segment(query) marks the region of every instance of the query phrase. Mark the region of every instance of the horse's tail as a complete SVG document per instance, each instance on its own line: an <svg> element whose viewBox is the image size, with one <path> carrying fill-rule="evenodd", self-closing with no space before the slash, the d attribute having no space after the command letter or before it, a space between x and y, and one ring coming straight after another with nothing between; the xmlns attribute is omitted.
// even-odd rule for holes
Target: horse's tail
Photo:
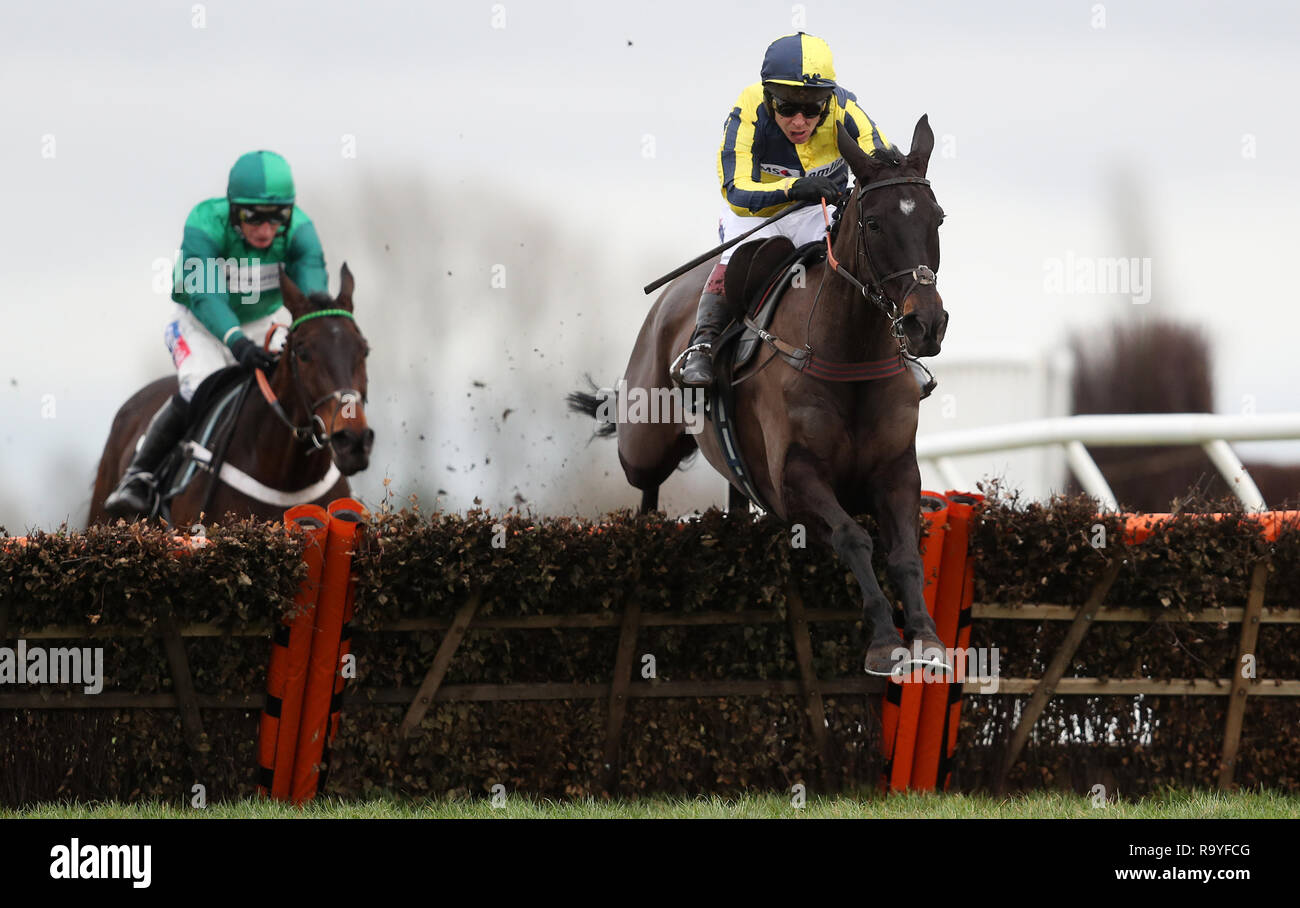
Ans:
<svg viewBox="0 0 1300 908"><path fill-rule="evenodd" d="M606 404L609 398L605 396L579 391L574 391L566 396L568 407L571 411L585 415L593 419L597 419L601 407ZM603 422L593 433L599 437L609 437L616 433L617 426L614 421ZM593 391L599 390L589 375L585 377Z"/></svg>

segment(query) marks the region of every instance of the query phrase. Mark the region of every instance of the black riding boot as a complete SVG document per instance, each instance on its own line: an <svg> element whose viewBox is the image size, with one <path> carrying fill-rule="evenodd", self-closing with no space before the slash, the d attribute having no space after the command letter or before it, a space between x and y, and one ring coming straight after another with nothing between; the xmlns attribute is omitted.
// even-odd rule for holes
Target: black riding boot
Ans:
<svg viewBox="0 0 1300 908"><path fill-rule="evenodd" d="M697 387L707 387L712 385L714 378L712 367L712 344L731 319L722 295L705 291L701 296L697 310L696 324L681 371L681 383L686 386Z"/></svg>
<svg viewBox="0 0 1300 908"><path fill-rule="evenodd" d="M170 397L149 423L146 433L123 478L105 501L105 509L112 517L128 517L149 513L152 509L157 491L155 478L153 474L163 459L178 443L187 423L188 405L178 394Z"/></svg>

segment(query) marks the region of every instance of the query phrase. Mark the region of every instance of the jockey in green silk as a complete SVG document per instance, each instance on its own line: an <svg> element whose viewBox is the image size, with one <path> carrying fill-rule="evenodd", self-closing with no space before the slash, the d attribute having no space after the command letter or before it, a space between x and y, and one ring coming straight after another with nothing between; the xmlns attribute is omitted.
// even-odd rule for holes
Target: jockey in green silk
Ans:
<svg viewBox="0 0 1300 908"><path fill-rule="evenodd" d="M292 321L283 306L278 276L281 265L305 295L329 290L321 244L311 220L296 205L295 187L288 163L277 153L262 150L241 155L230 171L226 196L204 200L193 208L185 223L180 254L175 266L172 298L175 304L163 334L177 372L179 391L155 414L124 477L106 500L106 508L114 517L150 513L157 490L153 472L179 440L189 421L188 403L203 380L223 367L234 364L271 371L284 336L280 334L266 342L271 326Z"/></svg>

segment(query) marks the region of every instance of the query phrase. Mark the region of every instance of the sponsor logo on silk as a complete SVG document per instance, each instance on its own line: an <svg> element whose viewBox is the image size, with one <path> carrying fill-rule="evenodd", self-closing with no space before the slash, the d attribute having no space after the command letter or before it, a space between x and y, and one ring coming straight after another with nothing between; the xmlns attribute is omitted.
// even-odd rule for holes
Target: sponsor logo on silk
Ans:
<svg viewBox="0 0 1300 908"><path fill-rule="evenodd" d="M784 178L807 176L822 176L833 177L846 165L842 157L826 165L803 172L788 165L781 164L763 163L759 165L761 170L765 173Z"/></svg>
<svg viewBox="0 0 1300 908"><path fill-rule="evenodd" d="M165 327L165 340L172 357L174 365L177 369L187 359L191 352L190 348L184 337L180 334L179 321L174 320Z"/></svg>

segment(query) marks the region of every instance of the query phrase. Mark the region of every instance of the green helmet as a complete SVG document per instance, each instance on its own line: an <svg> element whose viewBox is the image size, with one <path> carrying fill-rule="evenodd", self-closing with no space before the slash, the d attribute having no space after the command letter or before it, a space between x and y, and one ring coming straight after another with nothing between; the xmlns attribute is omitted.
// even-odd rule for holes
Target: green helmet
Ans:
<svg viewBox="0 0 1300 908"><path fill-rule="evenodd" d="M227 197L230 204L249 205L293 205L295 201L295 190L292 175L287 161L280 155L270 151L260 150L243 154L231 169L228 180Z"/></svg>

